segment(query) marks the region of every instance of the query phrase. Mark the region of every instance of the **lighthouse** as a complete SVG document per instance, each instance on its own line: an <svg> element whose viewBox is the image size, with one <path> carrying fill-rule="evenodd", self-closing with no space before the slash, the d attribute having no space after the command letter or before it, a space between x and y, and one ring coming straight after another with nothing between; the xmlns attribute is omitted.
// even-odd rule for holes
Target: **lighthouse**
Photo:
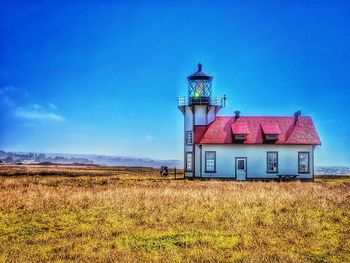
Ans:
<svg viewBox="0 0 350 263"><path fill-rule="evenodd" d="M198 177L201 173L201 165L196 169L195 164L202 160L201 156L196 156L196 152L202 152L200 150L201 145L196 145L194 135L195 127L206 127L214 121L217 113L221 108L225 106L226 101L226 97L212 97L212 83L213 77L202 70L203 66L199 62L197 71L187 77L188 83L188 91L187 96L181 97L178 98L178 107L183 114L184 118L184 171L186 177ZM196 147L200 148L196 149Z"/></svg>
<svg viewBox="0 0 350 263"><path fill-rule="evenodd" d="M216 115L222 107L226 106L226 97L212 97L212 76L204 72L202 64L198 64L198 70L187 77L188 83L188 96L178 98L178 107L184 115L184 172L185 178L222 178L242 181L247 180L281 180L285 178L297 178L301 180L314 180L314 150L321 142L311 116L302 116L300 111L295 112L294 115L280 116L243 116L240 111L234 111L234 115L224 116Z"/></svg>

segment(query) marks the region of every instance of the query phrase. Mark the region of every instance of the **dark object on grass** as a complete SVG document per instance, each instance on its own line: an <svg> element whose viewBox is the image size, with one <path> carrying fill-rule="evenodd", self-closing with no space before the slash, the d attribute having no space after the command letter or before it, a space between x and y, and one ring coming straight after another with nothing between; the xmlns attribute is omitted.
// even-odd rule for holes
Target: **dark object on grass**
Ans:
<svg viewBox="0 0 350 263"><path fill-rule="evenodd" d="M289 175L286 174L282 175L277 175L279 176L279 180L281 181L285 181L292 180L296 179L299 175Z"/></svg>
<svg viewBox="0 0 350 263"><path fill-rule="evenodd" d="M166 166L161 166L160 171L160 175L163 176L167 176L169 174L168 171L168 167Z"/></svg>

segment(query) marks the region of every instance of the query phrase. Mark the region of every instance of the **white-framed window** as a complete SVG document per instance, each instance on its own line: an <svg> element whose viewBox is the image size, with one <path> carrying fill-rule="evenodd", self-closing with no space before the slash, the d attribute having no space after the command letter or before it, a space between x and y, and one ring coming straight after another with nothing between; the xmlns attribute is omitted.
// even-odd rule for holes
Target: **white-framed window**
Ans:
<svg viewBox="0 0 350 263"><path fill-rule="evenodd" d="M186 158L186 171L188 172L192 172L193 162L193 153L191 152L187 152L185 156Z"/></svg>
<svg viewBox="0 0 350 263"><path fill-rule="evenodd" d="M205 154L205 172L216 172L216 152L214 151L206 151Z"/></svg>
<svg viewBox="0 0 350 263"><path fill-rule="evenodd" d="M278 173L278 152L267 152L267 173Z"/></svg>
<svg viewBox="0 0 350 263"><path fill-rule="evenodd" d="M193 143L193 132L191 131L186 131L185 136L185 140L187 145L192 145Z"/></svg>
<svg viewBox="0 0 350 263"><path fill-rule="evenodd" d="M298 173L310 173L310 169L309 164L310 166L310 153L308 152L298 152Z"/></svg>

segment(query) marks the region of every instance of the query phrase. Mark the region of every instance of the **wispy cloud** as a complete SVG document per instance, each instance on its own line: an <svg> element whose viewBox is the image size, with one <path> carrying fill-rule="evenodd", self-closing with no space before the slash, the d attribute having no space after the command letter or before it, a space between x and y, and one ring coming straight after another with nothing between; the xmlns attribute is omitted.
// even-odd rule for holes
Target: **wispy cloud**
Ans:
<svg viewBox="0 0 350 263"><path fill-rule="evenodd" d="M35 121L46 122L62 122L66 119L61 115L56 112L58 108L54 103L50 102L44 105L34 102L24 105L19 105L12 99L17 97L10 96L12 91L17 90L16 87L10 86L4 86L0 88L0 106L3 106L10 113L17 118L21 119L25 121L23 124L33 126Z"/></svg>
<svg viewBox="0 0 350 263"><path fill-rule="evenodd" d="M38 103L32 103L25 107L16 107L14 111L13 110L15 117L28 121L38 121L43 122L47 121L52 122L61 122L65 121L65 118L61 115L56 112L52 112L53 110L57 110L57 106L56 105L52 103L48 103L46 107Z"/></svg>
<svg viewBox="0 0 350 263"><path fill-rule="evenodd" d="M15 90L15 87L11 86L4 86L0 88L0 95L7 93L8 91L12 91Z"/></svg>
<svg viewBox="0 0 350 263"><path fill-rule="evenodd" d="M39 103L34 103L30 106L34 109L37 110L44 110L44 107L38 104Z"/></svg>
<svg viewBox="0 0 350 263"><path fill-rule="evenodd" d="M61 115L49 112L45 112L34 110L28 110L20 109L16 109L14 113L16 117L27 120L34 121L44 121L61 122L65 120L66 119L62 116Z"/></svg>
<svg viewBox="0 0 350 263"><path fill-rule="evenodd" d="M53 103L48 103L48 107L52 110L56 110L59 108Z"/></svg>

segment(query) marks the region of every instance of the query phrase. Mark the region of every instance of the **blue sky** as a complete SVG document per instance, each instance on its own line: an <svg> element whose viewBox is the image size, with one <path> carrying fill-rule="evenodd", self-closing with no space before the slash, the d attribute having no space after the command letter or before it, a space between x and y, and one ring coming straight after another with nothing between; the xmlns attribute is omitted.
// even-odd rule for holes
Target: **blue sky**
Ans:
<svg viewBox="0 0 350 263"><path fill-rule="evenodd" d="M177 97L187 93L187 75L196 70L197 62L202 62L204 70L214 75L213 92L218 95L227 94L227 107L221 111L220 115L232 115L234 110L240 109L243 115L291 115L300 108L303 115L312 115L323 144L317 149L316 165L350 165L350 92L350 3L346 1L243 1L74 1L53 4L48 1L2 1L0 8L0 149L20 151L78 153L90 153L161 158L183 158L183 118L177 107Z"/></svg>

